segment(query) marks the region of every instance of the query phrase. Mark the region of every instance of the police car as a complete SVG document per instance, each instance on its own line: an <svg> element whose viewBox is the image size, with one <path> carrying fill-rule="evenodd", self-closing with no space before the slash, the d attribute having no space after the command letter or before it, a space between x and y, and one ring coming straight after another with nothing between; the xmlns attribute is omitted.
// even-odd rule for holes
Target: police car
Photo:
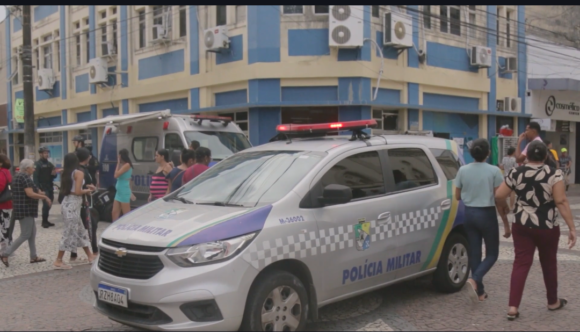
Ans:
<svg viewBox="0 0 580 332"><path fill-rule="evenodd" d="M435 287L443 292L455 292L462 288L468 276L468 245L463 227L463 208L455 198L453 180L461 164L456 143L445 139L400 135L368 136L364 130L376 126L374 119L326 124L302 125L283 124L276 127L279 134L273 142L241 151L222 161L174 193L131 212L106 229L100 243L101 252L98 262L91 268L91 285L97 297L95 308L112 320L141 328L159 330L303 330L308 319L316 320L320 307L411 278L432 274ZM338 130L351 131L346 137L325 135Z"/></svg>

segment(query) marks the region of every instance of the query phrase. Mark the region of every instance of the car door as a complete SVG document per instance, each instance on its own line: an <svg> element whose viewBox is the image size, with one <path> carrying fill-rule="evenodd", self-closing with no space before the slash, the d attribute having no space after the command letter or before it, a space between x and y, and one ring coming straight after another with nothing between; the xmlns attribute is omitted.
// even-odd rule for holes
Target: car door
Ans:
<svg viewBox="0 0 580 332"><path fill-rule="evenodd" d="M396 201L396 209L394 217L395 229L395 235L398 245L398 254L387 257L386 271L391 272L396 271L396 279L404 278L418 273L424 270L434 255L433 244L437 242L444 212L450 209L451 201L447 196L447 182L441 179L433 166L436 162L426 147L416 146L393 146L387 148L387 176L393 180L386 189Z"/></svg>
<svg viewBox="0 0 580 332"><path fill-rule="evenodd" d="M386 272L384 258L397 251L396 241L392 236L391 227L393 226L390 212L394 207L394 200L385 194L385 178L383 168L384 162L375 147L357 149L340 155L322 169L312 183L311 197L316 198L322 196L323 188L330 184L338 184L350 187L354 198L347 204L329 206L314 206L313 213L319 227L320 255L321 260L318 268L322 269L327 278L324 284L324 289L319 295L320 301L343 296L381 284L393 279L394 275Z"/></svg>

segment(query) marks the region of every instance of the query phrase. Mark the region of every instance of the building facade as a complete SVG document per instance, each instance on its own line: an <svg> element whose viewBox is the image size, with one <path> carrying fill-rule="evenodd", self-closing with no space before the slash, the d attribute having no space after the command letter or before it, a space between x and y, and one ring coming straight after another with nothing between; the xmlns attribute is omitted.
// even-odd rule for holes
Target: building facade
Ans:
<svg viewBox="0 0 580 332"><path fill-rule="evenodd" d="M35 113L38 128L95 119L113 114L125 114L165 109L178 113L190 112L232 116L254 145L265 143L274 135L276 125L282 123L313 123L375 118L382 127L376 131L431 130L436 136L456 139L464 144L476 138L491 138L504 123L521 132L531 117L523 102L512 112L503 111L506 98L525 101L526 79L525 6L363 6L357 15L362 25L364 42L361 48L348 49L329 46L329 6L34 6L32 11L34 76L38 77L38 69L51 69L55 84L48 90L43 90L35 83ZM12 76L7 88L11 156L18 161L23 154L22 125L12 122L12 106L22 95L21 64L17 56L22 42L22 29L19 17L12 17L6 29L8 69ZM411 18L413 47L402 50L383 45L384 15L388 12L399 12ZM218 26L226 26L230 47L220 52L207 52L204 32ZM54 147L54 152L72 150L68 140L78 132L40 134L37 143ZM89 61L100 56L108 63L108 84L90 84ZM473 46L489 47L490 68L478 68L470 64L470 53ZM97 150L102 132L91 130L83 133ZM517 58L517 70L506 71L508 58ZM469 154L465 152L466 161L471 161Z"/></svg>
<svg viewBox="0 0 580 332"><path fill-rule="evenodd" d="M569 19L580 14L580 10L575 6L526 6L527 18L526 17L528 70L528 90L526 98L527 110L532 116L532 120L539 122L542 128L541 137L550 141L560 155L562 148L566 148L572 160L570 179L571 183L576 183L578 178L576 174L580 171L577 149L580 137L577 133L580 128L580 81L578 77L580 70L577 64L580 59L580 37L575 21Z"/></svg>

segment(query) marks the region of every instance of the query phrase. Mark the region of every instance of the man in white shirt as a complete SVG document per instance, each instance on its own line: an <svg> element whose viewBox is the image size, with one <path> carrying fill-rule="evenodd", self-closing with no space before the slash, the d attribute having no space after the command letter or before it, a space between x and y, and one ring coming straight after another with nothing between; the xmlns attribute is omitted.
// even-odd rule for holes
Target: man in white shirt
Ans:
<svg viewBox="0 0 580 332"><path fill-rule="evenodd" d="M536 122L530 122L527 126L525 132L520 135L516 147L516 161L521 164L527 162L527 151L529 144L533 141L538 140L543 142L540 136L540 130L541 132L540 125ZM525 138L528 142L528 143L522 152L521 150L521 144Z"/></svg>

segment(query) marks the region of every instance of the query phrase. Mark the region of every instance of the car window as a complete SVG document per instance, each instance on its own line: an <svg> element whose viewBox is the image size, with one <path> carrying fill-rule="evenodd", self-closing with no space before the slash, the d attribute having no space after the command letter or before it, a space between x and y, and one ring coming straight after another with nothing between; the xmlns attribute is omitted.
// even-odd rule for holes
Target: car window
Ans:
<svg viewBox="0 0 580 332"><path fill-rule="evenodd" d="M460 164L459 157L454 153L450 150L442 149L430 149L436 158L438 163L442 169L447 179L447 180L451 180L455 179L457 173L461 165Z"/></svg>
<svg viewBox="0 0 580 332"><path fill-rule="evenodd" d="M134 157L136 161L155 161L155 151L157 150L158 138L156 137L138 137L133 139L132 148L132 152Z"/></svg>
<svg viewBox="0 0 580 332"><path fill-rule="evenodd" d="M184 148L184 146L180 136L179 135L174 133L170 133L165 136L165 149L170 150L180 150Z"/></svg>
<svg viewBox="0 0 580 332"><path fill-rule="evenodd" d="M222 160L236 153L251 147L251 145L246 136L242 133L212 131L188 131L184 132L187 142L195 140L199 142L200 146L209 148L211 150L212 158L215 160Z"/></svg>
<svg viewBox="0 0 580 332"><path fill-rule="evenodd" d="M375 151L370 151L350 156L339 162L326 172L320 181L322 189L331 184L337 184L346 186L351 188L353 200L354 199L380 195L385 193L384 181L382 168L378 153Z"/></svg>
<svg viewBox="0 0 580 332"><path fill-rule="evenodd" d="M394 191L406 190L409 189L436 184L438 182L436 174L429 159L423 150L416 148L402 148L398 149L389 149L388 152L390 169L392 169L395 182L395 186Z"/></svg>

